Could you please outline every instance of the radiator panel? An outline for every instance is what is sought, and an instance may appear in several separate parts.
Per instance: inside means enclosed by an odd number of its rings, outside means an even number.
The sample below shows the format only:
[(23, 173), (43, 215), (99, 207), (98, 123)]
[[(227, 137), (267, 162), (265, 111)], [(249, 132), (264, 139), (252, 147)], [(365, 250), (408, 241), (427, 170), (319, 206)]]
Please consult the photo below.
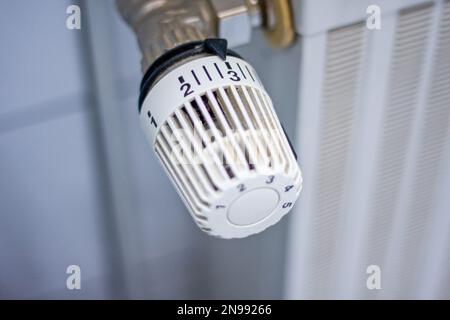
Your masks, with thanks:
[[(363, 20), (317, 34), (305, 35), (302, 40), (304, 49), (301, 64), (297, 139), (300, 152), (303, 156), (304, 192), (291, 222), (287, 259), (286, 298), (427, 298), (431, 297), (450, 298), (449, 283), (450, 264), (447, 249), (449, 220), (443, 212), (450, 212), (450, 204), (445, 198), (443, 189), (449, 186), (448, 162), (450, 102), (449, 1), (432, 1), (410, 6), (404, 4), (382, 19), (382, 30), (368, 31)], [(368, 290), (366, 268), (371, 264), (380, 265), (382, 273), (382, 290)], [(308, 77), (312, 72), (312, 64), (321, 75)]]

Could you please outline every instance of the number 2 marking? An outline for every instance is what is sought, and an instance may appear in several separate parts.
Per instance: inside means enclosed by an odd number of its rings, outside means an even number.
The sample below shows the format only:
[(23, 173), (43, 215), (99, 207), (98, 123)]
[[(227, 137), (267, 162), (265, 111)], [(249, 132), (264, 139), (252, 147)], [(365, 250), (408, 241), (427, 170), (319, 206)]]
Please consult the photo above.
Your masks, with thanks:
[(238, 188), (240, 192), (242, 192), (246, 190), (246, 188), (244, 184), (240, 184), (236, 187)]
[(195, 92), (191, 89), (191, 84), (187, 83), (185, 83), (181, 85), (180, 90), (181, 91), (185, 90), (184, 91), (184, 97), (186, 97), (191, 94)]

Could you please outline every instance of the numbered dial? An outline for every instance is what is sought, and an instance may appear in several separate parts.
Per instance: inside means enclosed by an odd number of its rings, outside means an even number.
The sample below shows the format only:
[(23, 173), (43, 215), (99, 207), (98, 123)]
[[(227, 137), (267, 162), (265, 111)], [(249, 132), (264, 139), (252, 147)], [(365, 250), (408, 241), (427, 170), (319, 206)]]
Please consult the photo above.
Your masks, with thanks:
[(274, 111), (271, 101), (254, 69), (244, 60), (229, 55), (225, 61), (215, 56), (203, 56), (180, 65), (166, 73), (147, 94), (140, 113), (141, 125), (166, 171), (199, 227), (209, 234), (225, 238), (241, 238), (261, 231), (280, 220), (293, 206), (301, 190), (302, 178), (294, 153)]

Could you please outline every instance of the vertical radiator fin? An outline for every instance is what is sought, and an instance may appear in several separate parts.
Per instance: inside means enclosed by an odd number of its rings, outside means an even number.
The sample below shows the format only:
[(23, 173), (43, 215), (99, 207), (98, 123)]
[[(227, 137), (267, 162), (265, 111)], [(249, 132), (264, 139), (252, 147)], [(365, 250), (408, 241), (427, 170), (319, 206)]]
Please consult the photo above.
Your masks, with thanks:
[(446, 1), (443, 6), (443, 10), (440, 18), (436, 44), (433, 49), (431, 74), (428, 94), (422, 118), (418, 141), (418, 148), (414, 157), (415, 163), (413, 180), (408, 186), (409, 190), (405, 212), (407, 218), (404, 226), (404, 230), (400, 245), (400, 253), (398, 257), (400, 264), (398, 271), (399, 282), (397, 296), (401, 298), (414, 298), (417, 293), (416, 280), (420, 272), (421, 259), (427, 250), (433, 250), (433, 248), (427, 248), (426, 235), (435, 211), (435, 200), (440, 171), (442, 167), (442, 160), (445, 155), (445, 147), (449, 137), (450, 115), (450, 2)]
[[(388, 93), (383, 120), (383, 126), (379, 156), (377, 160), (375, 182), (369, 213), (366, 261), (365, 266), (373, 264), (379, 265), (384, 270), (386, 254), (391, 238), (391, 233), (396, 211), (400, 199), (401, 187), (404, 176), (414, 121), (419, 107), (419, 88), (423, 74), (423, 69), (429, 31), (431, 7), (427, 6), (403, 11), (399, 14), (395, 39), (394, 50), (392, 59)], [(377, 293), (376, 291), (367, 291), (367, 295)]]
[(324, 76), (324, 86), (322, 94), (322, 104), (320, 112), (320, 140), (319, 161), (312, 222), (311, 261), (314, 267), (309, 278), (312, 297), (317, 297), (328, 290), (331, 280), (328, 276), (332, 273), (333, 265), (333, 255), (337, 232), (336, 226), (342, 213), (342, 202), (345, 192), (344, 188), (347, 164), (349, 158), (353, 126), (355, 122), (355, 113), (361, 73), (362, 56), (364, 44), (364, 24), (356, 24), (330, 31), (327, 38), (327, 52)]

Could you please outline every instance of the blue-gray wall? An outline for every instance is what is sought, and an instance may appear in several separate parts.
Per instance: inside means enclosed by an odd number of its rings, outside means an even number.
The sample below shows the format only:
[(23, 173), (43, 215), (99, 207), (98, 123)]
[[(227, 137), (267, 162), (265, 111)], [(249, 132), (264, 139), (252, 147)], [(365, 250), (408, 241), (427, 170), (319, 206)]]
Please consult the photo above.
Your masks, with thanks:
[[(136, 103), (140, 74), (140, 58), (134, 36), (117, 15), (113, 1), (94, 1), (84, 2), (53, 0), (29, 1), (0, 1), (0, 36), (2, 43), (0, 60), (0, 298), (276, 298), (282, 295), (286, 226), (288, 218), (261, 234), (242, 240), (225, 241), (207, 236), (196, 227), (147, 144), (139, 127)], [(296, 102), (298, 46), (276, 54), (268, 48), (261, 34), (255, 33), (251, 44), (238, 50), (254, 64), (273, 97), (280, 116), (288, 131), (292, 133)], [(82, 273), (82, 290), (66, 290), (66, 267), (72, 264), (80, 265)], [(82, 30), (66, 29), (66, 7), (71, 4), (81, 5)], [(111, 127), (107, 111), (112, 113), (121, 122)], [(116, 102), (116, 107), (104, 108), (109, 98)], [(279, 61), (292, 61), (295, 69)]]

